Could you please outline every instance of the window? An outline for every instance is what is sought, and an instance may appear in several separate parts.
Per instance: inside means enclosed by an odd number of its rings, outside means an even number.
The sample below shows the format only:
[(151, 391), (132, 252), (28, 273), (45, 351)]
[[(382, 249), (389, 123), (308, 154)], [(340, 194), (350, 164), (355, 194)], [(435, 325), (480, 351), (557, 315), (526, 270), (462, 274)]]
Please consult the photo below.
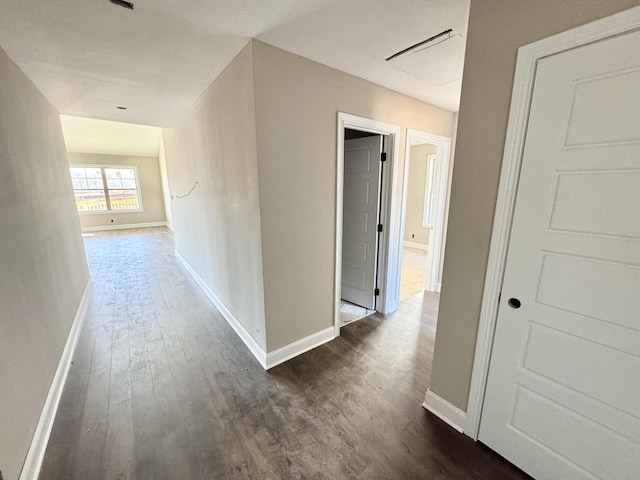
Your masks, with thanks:
[(85, 213), (96, 213), (118, 211), (142, 211), (142, 204), (138, 184), (136, 167), (106, 166), (74, 166), (70, 166), (70, 171), (78, 212)]
[(425, 195), (423, 215), (423, 227), (429, 227), (433, 226), (434, 214), (433, 215), (434, 195), (435, 171), (436, 155), (428, 155), (427, 158), (426, 179), (425, 184)]

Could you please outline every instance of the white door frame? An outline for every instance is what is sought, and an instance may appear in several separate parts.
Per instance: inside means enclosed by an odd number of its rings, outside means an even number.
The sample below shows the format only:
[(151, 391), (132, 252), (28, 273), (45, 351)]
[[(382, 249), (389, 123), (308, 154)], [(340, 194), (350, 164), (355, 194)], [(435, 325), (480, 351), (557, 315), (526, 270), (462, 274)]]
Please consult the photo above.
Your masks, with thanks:
[(513, 89), (505, 147), (484, 289), (474, 361), (464, 433), (477, 440), (480, 424), (497, 317), (499, 296), (501, 291), (508, 249), (525, 139), (537, 64), (538, 60), (548, 56), (610, 37), (640, 29), (640, 6), (622, 12), (547, 38), (519, 48), (515, 73)]
[(338, 112), (337, 146), (336, 188), (335, 284), (334, 289), (334, 325), (336, 337), (340, 335), (340, 313), (342, 258), (343, 209), (344, 163), (344, 139), (345, 129), (350, 129), (369, 132), (377, 134), (387, 135), (388, 141), (384, 148), (387, 153), (387, 160), (383, 168), (388, 172), (383, 176), (381, 184), (381, 203), (380, 208), (383, 231), (380, 237), (378, 260), (378, 286), (380, 293), (376, 301), (376, 310), (382, 313), (389, 313), (397, 309), (398, 305), (399, 291), (396, 286), (396, 280), (399, 276), (399, 266), (396, 261), (399, 248), (397, 232), (400, 228), (399, 218), (396, 214), (397, 202), (392, 192), (396, 191), (399, 165), (399, 142), (400, 127), (390, 124), (349, 114)]
[[(435, 210), (434, 227), (430, 233), (428, 259), (429, 276), (426, 280), (425, 290), (440, 292), (440, 269), (442, 264), (441, 260), (444, 250), (444, 231), (445, 209), (447, 201), (451, 143), (451, 138), (432, 134), (410, 129), (407, 130), (405, 149), (403, 191), (401, 213), (400, 244), (403, 245), (406, 216), (406, 210), (410, 162), (410, 147), (416, 145), (431, 144), (436, 146), (436, 159), (440, 166), (439, 175), (434, 184), (437, 188), (438, 195), (435, 199)], [(402, 266), (402, 248), (399, 248), (398, 265)], [(400, 291), (401, 276), (397, 277), (397, 290)]]

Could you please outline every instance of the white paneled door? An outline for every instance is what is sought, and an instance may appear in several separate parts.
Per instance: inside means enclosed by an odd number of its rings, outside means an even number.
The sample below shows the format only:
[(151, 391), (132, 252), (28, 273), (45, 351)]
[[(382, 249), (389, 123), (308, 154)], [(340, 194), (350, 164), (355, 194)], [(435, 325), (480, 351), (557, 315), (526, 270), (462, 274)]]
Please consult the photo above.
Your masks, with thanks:
[(374, 293), (376, 276), (377, 246), (378, 235), (377, 228), (379, 215), (382, 135), (345, 140), (344, 155), (343, 227), (342, 264), (342, 299), (369, 309), (375, 309), (375, 300)]
[(640, 32), (634, 31), (547, 57), (538, 62), (511, 236), (480, 429), (479, 439), (538, 479), (640, 479)]

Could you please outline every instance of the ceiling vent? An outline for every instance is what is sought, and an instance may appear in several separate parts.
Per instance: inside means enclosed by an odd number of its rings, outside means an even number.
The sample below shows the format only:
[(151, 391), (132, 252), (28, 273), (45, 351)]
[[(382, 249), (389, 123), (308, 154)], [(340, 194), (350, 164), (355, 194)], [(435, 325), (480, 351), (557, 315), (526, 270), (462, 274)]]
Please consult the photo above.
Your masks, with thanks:
[(445, 40), (451, 37), (452, 29), (450, 28), (437, 34), (425, 40), (415, 44), (396, 53), (386, 58), (386, 62), (400, 56), (417, 48), (423, 46), (427, 44), (443, 37), (448, 37)]

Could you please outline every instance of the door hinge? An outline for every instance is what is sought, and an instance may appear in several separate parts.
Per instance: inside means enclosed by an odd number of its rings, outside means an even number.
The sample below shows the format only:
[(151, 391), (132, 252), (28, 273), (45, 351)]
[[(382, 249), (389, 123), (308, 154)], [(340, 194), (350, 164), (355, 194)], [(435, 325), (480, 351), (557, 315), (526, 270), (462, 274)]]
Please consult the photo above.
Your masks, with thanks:
[(384, 162), (386, 161), (387, 157), (387, 156), (386, 152), (382, 152), (381, 155), (381, 161)]
[(377, 232), (382, 232), (383, 230), (383, 226), (382, 224), (378, 224), (377, 227)]
[(374, 296), (379, 296), (380, 292), (379, 288), (375, 288), (374, 292)]

